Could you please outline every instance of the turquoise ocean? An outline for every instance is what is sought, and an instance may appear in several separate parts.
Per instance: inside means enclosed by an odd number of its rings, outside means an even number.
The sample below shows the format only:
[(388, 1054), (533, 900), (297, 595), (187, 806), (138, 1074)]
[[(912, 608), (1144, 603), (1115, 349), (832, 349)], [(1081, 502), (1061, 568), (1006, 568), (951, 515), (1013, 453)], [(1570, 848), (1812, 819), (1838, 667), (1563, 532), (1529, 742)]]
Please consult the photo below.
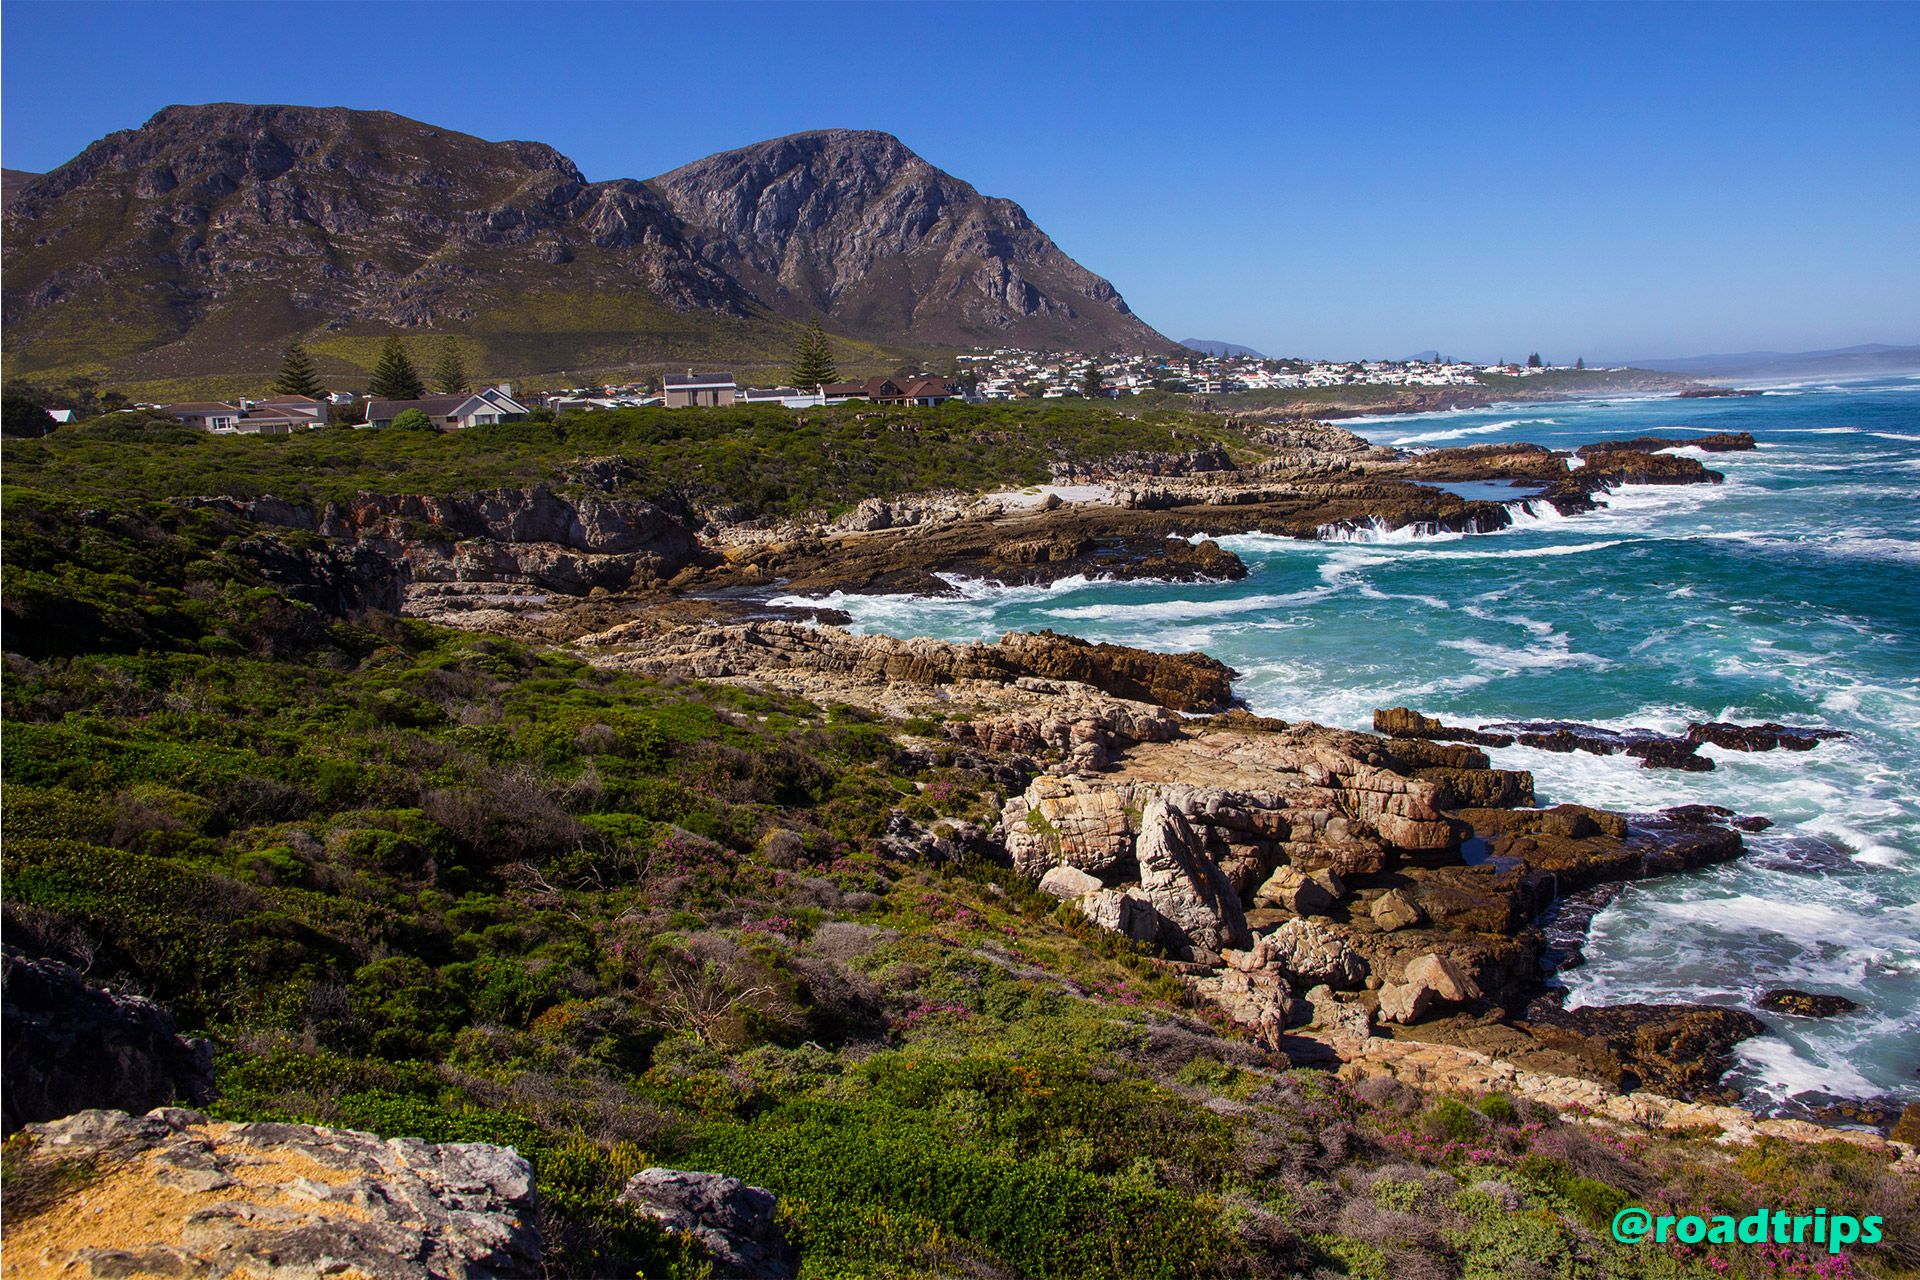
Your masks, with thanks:
[[(1579, 802), (1636, 812), (1697, 801), (1773, 819), (1733, 864), (1629, 886), (1593, 922), (1585, 965), (1562, 974), (1570, 1004), (1682, 1001), (1736, 1005), (1759, 1013), (1771, 1031), (1742, 1045), (1732, 1079), (1763, 1109), (1792, 1111), (1826, 1097), (1920, 1099), (1920, 378), (1772, 386), (1758, 396), (1718, 399), (1617, 399), (1353, 420), (1343, 423), (1374, 441), (1413, 449), (1524, 440), (1564, 449), (1607, 438), (1751, 431), (1756, 451), (1695, 455), (1727, 477), (1723, 486), (1628, 486), (1607, 496), (1605, 511), (1562, 519), (1543, 504), (1518, 509), (1516, 526), (1493, 534), (1428, 536), (1364, 530), (1355, 540), (1312, 542), (1255, 534), (1218, 539), (1248, 563), (1246, 580), (1219, 584), (1121, 583), (1075, 579), (1036, 589), (956, 581), (957, 598), (830, 596), (860, 631), (970, 639), (1041, 628), (1160, 650), (1204, 650), (1239, 670), (1238, 690), (1257, 713), (1366, 729), (1374, 707), (1405, 705), (1467, 725), (1537, 717), (1683, 732), (1688, 720), (1778, 721), (1847, 731), (1809, 753), (1746, 754), (1707, 747), (1718, 768), (1705, 774), (1641, 769), (1638, 760), (1517, 747), (1491, 752), (1496, 766), (1533, 771), (1540, 803)], [(1844, 994), (1865, 1006), (1856, 1014), (1816, 1021), (1758, 1011), (1757, 997), (1777, 985)], [(1469, 485), (1470, 496), (1522, 500), (1524, 494)]]

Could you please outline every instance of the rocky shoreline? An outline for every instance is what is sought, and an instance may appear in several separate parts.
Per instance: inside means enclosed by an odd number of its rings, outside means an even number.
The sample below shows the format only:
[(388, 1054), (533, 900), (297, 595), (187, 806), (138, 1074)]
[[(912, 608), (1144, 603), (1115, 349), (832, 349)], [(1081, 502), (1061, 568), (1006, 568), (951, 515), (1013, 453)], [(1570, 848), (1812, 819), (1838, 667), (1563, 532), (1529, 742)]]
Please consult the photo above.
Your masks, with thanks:
[[(969, 848), (996, 856), (1075, 912), (1152, 950), (1267, 1049), (1301, 1063), (1340, 1063), (1352, 1071), (1456, 1078), (1442, 1069), (1525, 1072), (1543, 1097), (1553, 1079), (1582, 1107), (1596, 1097), (1656, 1098), (1691, 1125), (1717, 1106), (1754, 1123), (1721, 1080), (1737, 1042), (1765, 1031), (1758, 1019), (1734, 1008), (1686, 1005), (1561, 1009), (1552, 978), (1557, 965), (1575, 963), (1584, 921), (1564, 918), (1581, 893), (1737, 858), (1753, 821), (1703, 805), (1630, 816), (1572, 804), (1536, 810), (1530, 774), (1493, 768), (1479, 748), (1418, 737), (1365, 734), (1212, 709), (1226, 690), (1219, 665), (1199, 654), (1158, 655), (1049, 635), (1010, 634), (995, 645), (852, 636), (837, 629), (782, 620), (735, 623), (624, 623), (576, 641), (573, 652), (607, 667), (767, 687), (926, 726), (923, 751), (986, 758), (1008, 785), (998, 822), (988, 829), (900, 827), (894, 834), (902, 857), (950, 856)], [(1397, 708), (1379, 714), (1388, 727), (1421, 719)]]
[[(1229, 669), (1202, 654), (1163, 655), (1043, 633), (972, 645), (849, 635), (835, 610), (770, 606), (771, 594), (953, 593), (953, 576), (1024, 585), (1074, 576), (1233, 579), (1246, 567), (1209, 537), (1248, 532), (1325, 540), (1376, 528), (1485, 533), (1542, 503), (1564, 516), (1594, 511), (1619, 484), (1716, 484), (1722, 477), (1679, 449), (1752, 449), (1751, 436), (1643, 438), (1560, 453), (1526, 444), (1409, 452), (1383, 448), (1327, 423), (1241, 424), (1256, 453), (1239, 459), (1217, 449), (1057, 468), (1054, 486), (1016, 494), (911, 496), (867, 503), (830, 521), (803, 523), (712, 517), (689, 528), (653, 505), (534, 489), (445, 501), (369, 497), (314, 513), (268, 499), (214, 503), (234, 516), (319, 534), (331, 555), (389, 566), (372, 590), (401, 595), (407, 612), (447, 624), (564, 644), (591, 664), (768, 687), (914, 724), (923, 751), (968, 756), (1005, 784), (998, 821), (990, 827), (897, 825), (888, 838), (902, 857), (952, 856), (967, 850), (1003, 859), (1068, 910), (1149, 948), (1274, 1054), (1445, 1080), (1494, 1068), (1564, 1085), (1567, 1099), (1669, 1099), (1686, 1123), (1738, 1099), (1721, 1081), (1734, 1044), (1765, 1029), (1750, 1013), (1705, 1005), (1563, 1010), (1551, 981), (1554, 966), (1576, 962), (1589, 903), (1623, 882), (1737, 858), (1757, 821), (1704, 805), (1631, 816), (1571, 804), (1536, 810), (1530, 774), (1492, 768), (1481, 746), (1523, 739), (1550, 749), (1624, 751), (1651, 767), (1710, 768), (1698, 747), (1810, 750), (1824, 734), (1785, 726), (1695, 725), (1684, 738), (1552, 723), (1453, 729), (1403, 708), (1380, 711), (1373, 735), (1255, 717), (1236, 709)], [(1492, 480), (1525, 483), (1532, 492), (1512, 502), (1468, 500), (1435, 485)], [(588, 490), (619, 472), (614, 464), (583, 466), (573, 480)]]

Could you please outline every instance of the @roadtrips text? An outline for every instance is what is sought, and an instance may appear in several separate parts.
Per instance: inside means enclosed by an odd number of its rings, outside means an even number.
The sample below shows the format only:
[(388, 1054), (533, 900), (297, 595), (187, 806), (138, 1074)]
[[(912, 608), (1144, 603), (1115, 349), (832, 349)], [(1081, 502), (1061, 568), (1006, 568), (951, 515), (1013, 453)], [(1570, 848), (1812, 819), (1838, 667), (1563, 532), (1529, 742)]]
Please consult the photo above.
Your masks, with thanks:
[(1817, 1208), (1808, 1213), (1761, 1209), (1739, 1219), (1731, 1215), (1657, 1215), (1641, 1207), (1627, 1207), (1613, 1217), (1611, 1229), (1614, 1240), (1623, 1243), (1730, 1243), (1825, 1246), (1829, 1253), (1838, 1255), (1849, 1244), (1875, 1245), (1882, 1241), (1882, 1217), (1878, 1216), (1858, 1217)]

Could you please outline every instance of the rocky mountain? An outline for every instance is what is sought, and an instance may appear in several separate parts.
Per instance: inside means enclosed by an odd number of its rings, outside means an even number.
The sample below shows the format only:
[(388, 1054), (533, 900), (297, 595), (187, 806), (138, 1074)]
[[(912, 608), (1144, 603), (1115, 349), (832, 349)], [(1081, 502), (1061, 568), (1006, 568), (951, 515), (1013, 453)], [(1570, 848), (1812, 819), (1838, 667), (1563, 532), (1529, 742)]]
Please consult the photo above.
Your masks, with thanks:
[(843, 337), (889, 347), (982, 341), (1133, 347), (1157, 339), (1107, 284), (1070, 260), (1010, 202), (986, 199), (882, 134), (808, 134), (710, 158), (653, 181), (588, 182), (568, 158), (542, 143), (485, 141), (380, 111), (219, 104), (165, 109), (140, 128), (109, 135), (54, 172), (7, 186), (4, 315), (7, 373), (37, 377), (86, 372), (133, 383), (270, 372), (287, 340), (305, 338), (332, 380), (351, 386), (389, 332), (459, 335), (471, 368), (514, 375), (706, 359), (741, 362), (785, 358), (797, 320), (817, 316)]
[(1072, 260), (1012, 201), (988, 197), (917, 156), (889, 134), (867, 131), (829, 130), (794, 135), (707, 157), (659, 177), (650, 184), (697, 234), (705, 256), (769, 305), (794, 318), (820, 317), (877, 340), (896, 337), (937, 344), (1007, 343), (1087, 349), (1169, 347), (1168, 341), (1136, 318), (1113, 286)]

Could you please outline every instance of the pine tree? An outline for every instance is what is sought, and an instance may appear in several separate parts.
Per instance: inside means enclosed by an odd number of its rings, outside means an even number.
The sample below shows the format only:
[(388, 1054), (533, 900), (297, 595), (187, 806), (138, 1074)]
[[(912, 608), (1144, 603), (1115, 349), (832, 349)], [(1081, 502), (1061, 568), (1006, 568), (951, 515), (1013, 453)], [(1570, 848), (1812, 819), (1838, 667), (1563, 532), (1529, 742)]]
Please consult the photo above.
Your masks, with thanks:
[(432, 374), (436, 391), (445, 394), (461, 393), (468, 390), (471, 381), (466, 371), (459, 347), (454, 338), (448, 336), (442, 340), (438, 358)]
[(1543, 367), (1543, 363), (1542, 358), (1538, 352), (1534, 352), (1529, 355), (1527, 359), (1527, 366), (1530, 368), (1539, 368)]
[(1577, 357), (1575, 368), (1579, 370), (1584, 370), (1586, 367), (1584, 361), (1584, 357)]
[(291, 396), (303, 396), (321, 400), (326, 394), (309, 355), (302, 344), (296, 342), (286, 349), (281, 367), (272, 388), (276, 395)]
[(369, 384), (369, 395), (375, 399), (396, 400), (413, 400), (422, 398), (425, 393), (424, 385), (416, 368), (408, 356), (398, 337), (388, 339), (382, 350)]
[(816, 389), (837, 379), (838, 375), (831, 348), (817, 319), (809, 325), (796, 346), (790, 371), (790, 377), (794, 386), (803, 389)]
[(1083, 377), (1082, 392), (1087, 399), (1099, 399), (1104, 398), (1106, 393), (1099, 366), (1095, 363), (1089, 363)]

